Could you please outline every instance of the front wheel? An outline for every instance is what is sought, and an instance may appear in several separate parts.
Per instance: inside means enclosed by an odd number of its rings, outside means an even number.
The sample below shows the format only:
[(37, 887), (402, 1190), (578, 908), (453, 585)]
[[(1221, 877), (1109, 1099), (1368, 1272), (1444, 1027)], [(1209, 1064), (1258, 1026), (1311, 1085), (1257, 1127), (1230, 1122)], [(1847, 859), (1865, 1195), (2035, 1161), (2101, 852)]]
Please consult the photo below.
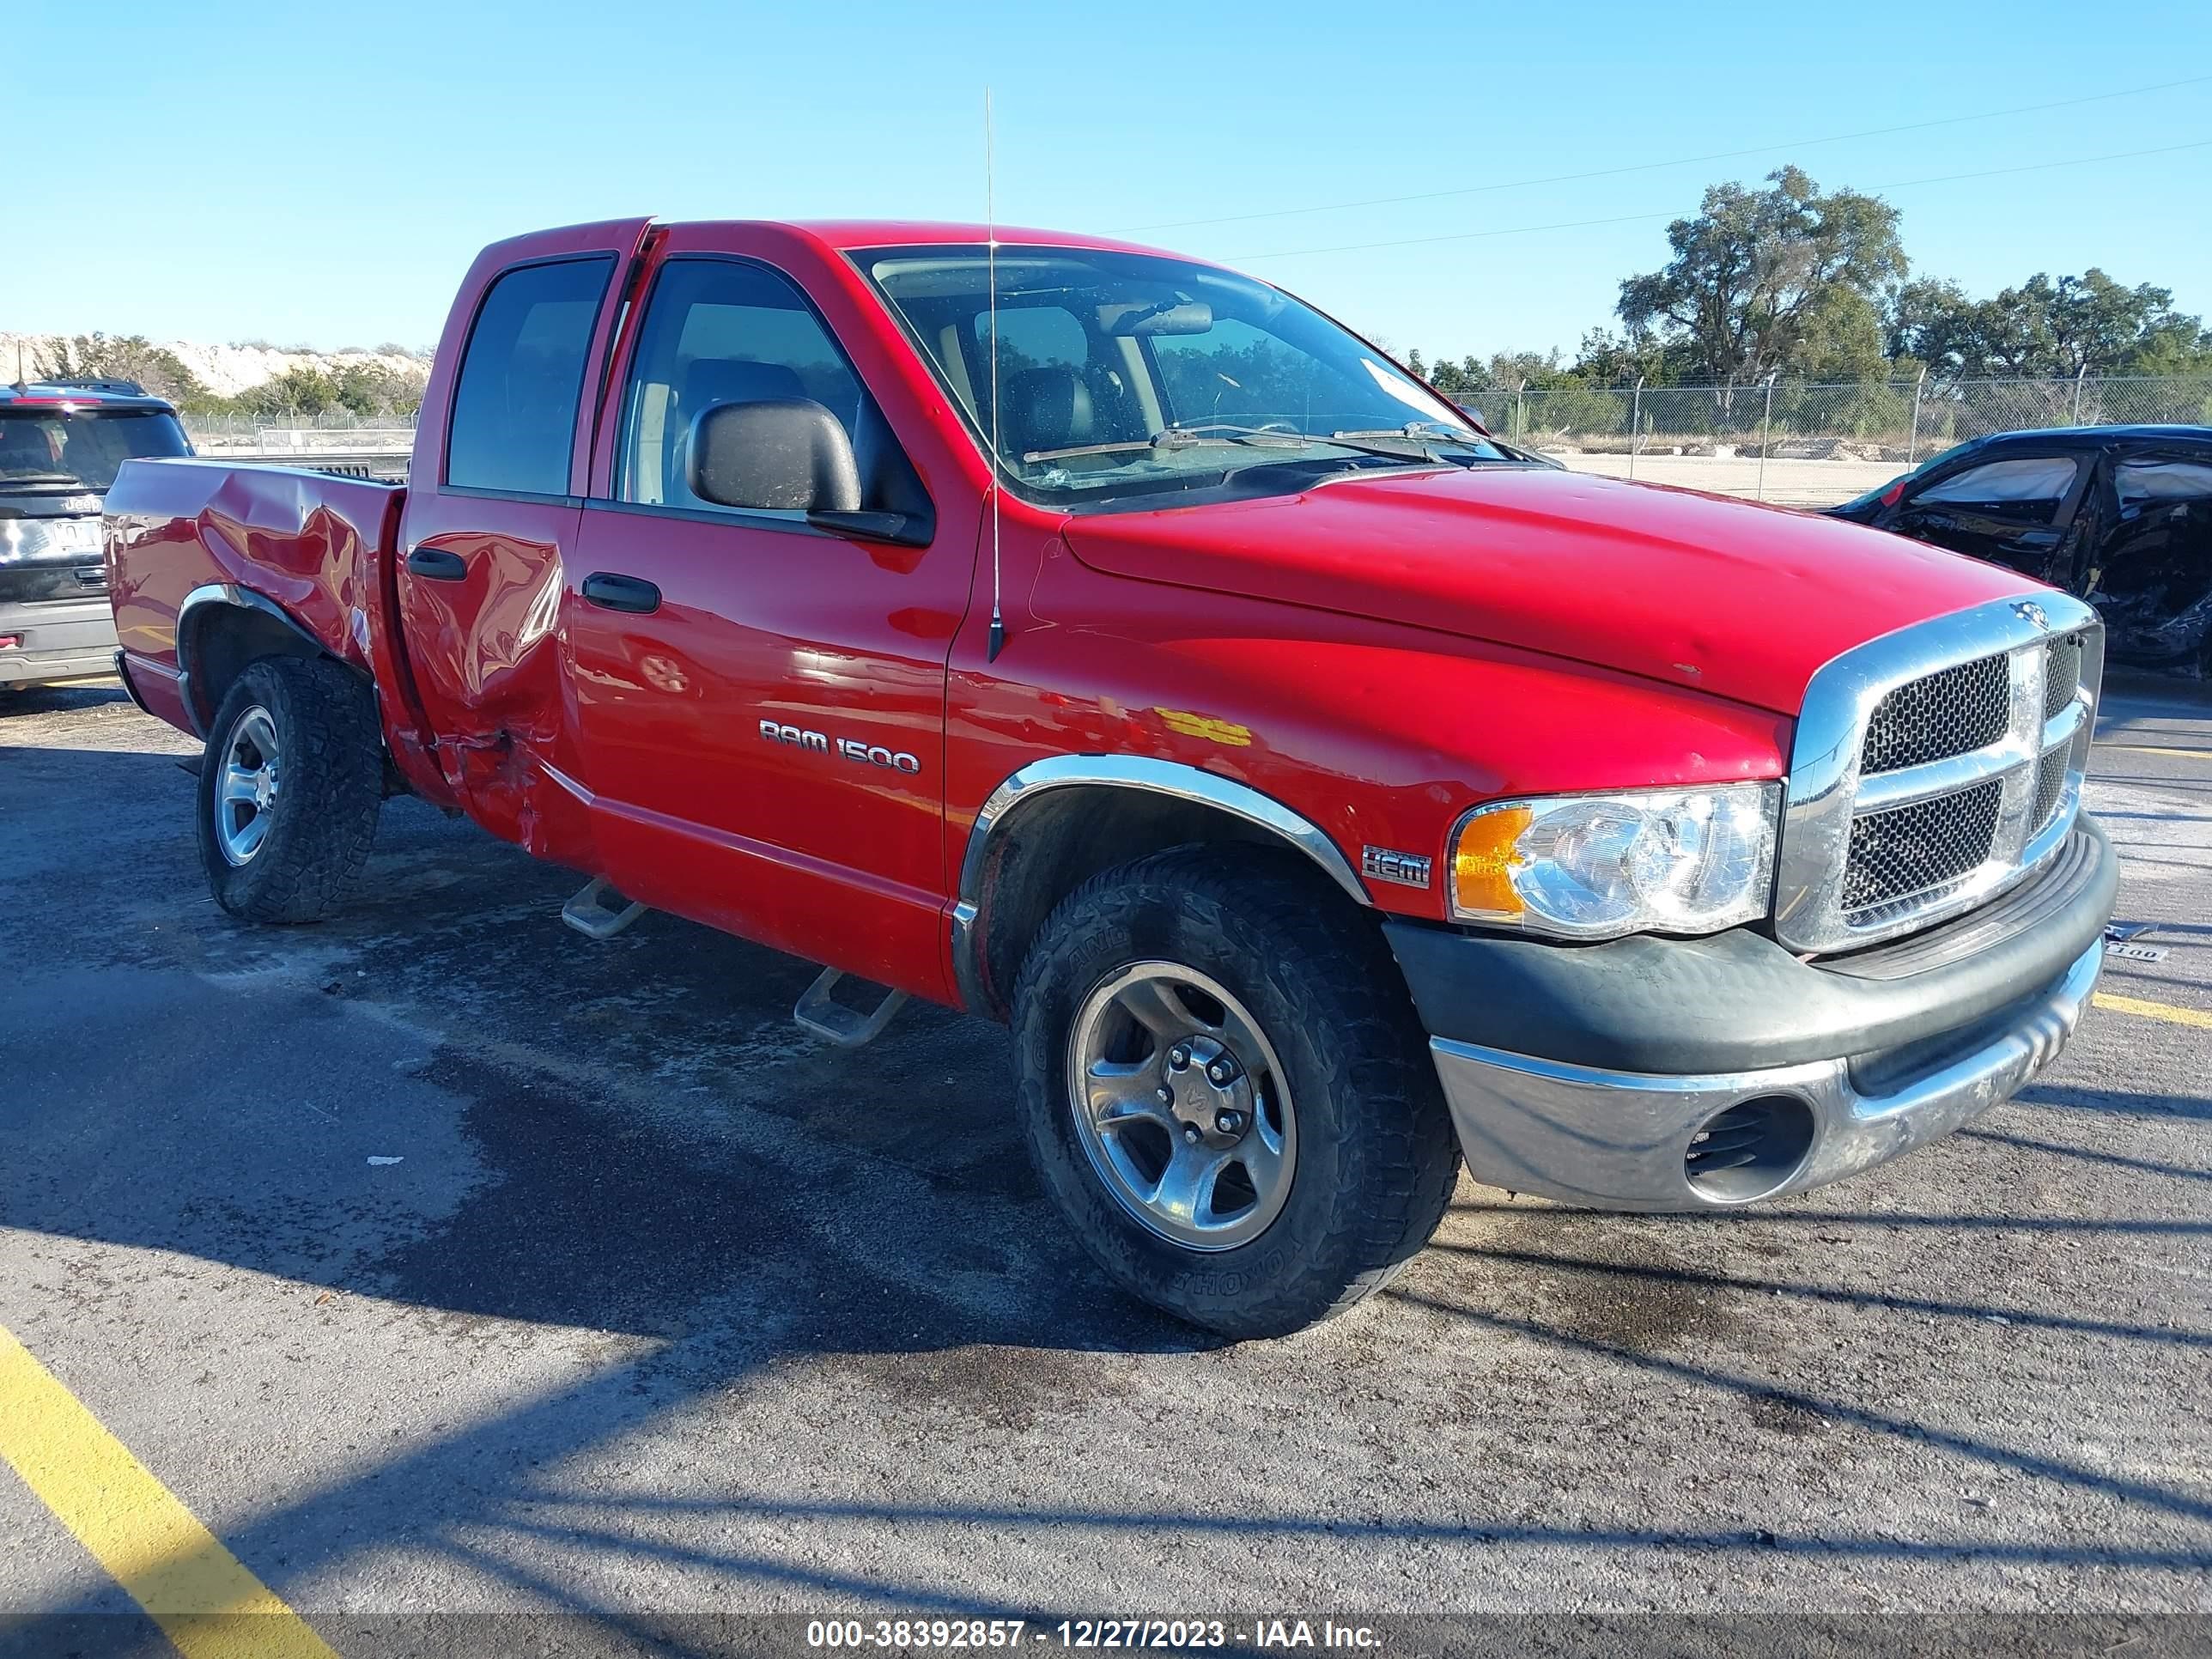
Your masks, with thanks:
[(326, 659), (276, 658), (254, 662), (241, 673), (222, 701), (204, 751), (198, 794), (198, 838), (211, 892), (225, 910), (245, 920), (282, 923), (312, 921), (328, 915), (367, 860), (382, 797), (382, 761), (374, 701), (366, 686), (342, 665)]
[(1424, 1245), (1443, 1212), (1458, 1164), (1447, 1108), (1394, 961), (1372, 927), (1292, 863), (1245, 848), (1234, 861), (1213, 849), (1187, 847), (1097, 877), (1059, 905), (1031, 949), (1014, 997), (1021, 1116), (1040, 1179), (1083, 1244), (1111, 1277), (1145, 1301), (1231, 1339), (1283, 1334), (1336, 1314), (1382, 1288)]

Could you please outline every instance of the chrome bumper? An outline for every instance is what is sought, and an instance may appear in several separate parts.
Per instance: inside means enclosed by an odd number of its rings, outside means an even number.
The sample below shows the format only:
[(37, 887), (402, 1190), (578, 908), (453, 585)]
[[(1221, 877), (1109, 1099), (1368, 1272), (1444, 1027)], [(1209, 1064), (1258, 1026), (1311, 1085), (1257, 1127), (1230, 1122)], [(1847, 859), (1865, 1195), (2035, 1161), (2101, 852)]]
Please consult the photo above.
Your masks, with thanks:
[[(1993, 1030), (1987, 1022), (1960, 1036), (1954, 1048), (1916, 1044), (1915, 1062), (1900, 1075), (1893, 1065), (1869, 1093), (1844, 1058), (1718, 1076), (1664, 1076), (1583, 1067), (1437, 1037), (1431, 1045), (1470, 1174), (1486, 1184), (1589, 1206), (1650, 1212), (1723, 1208), (1822, 1185), (1878, 1164), (1958, 1127), (2023, 1086), (2057, 1056), (2087, 1008), (2103, 963), (2102, 939), (2083, 951), (2047, 991), (2010, 1011)], [(1735, 1163), (1690, 1175), (1693, 1148), (1725, 1144)], [(1713, 1119), (1740, 1108), (1717, 1129)]]

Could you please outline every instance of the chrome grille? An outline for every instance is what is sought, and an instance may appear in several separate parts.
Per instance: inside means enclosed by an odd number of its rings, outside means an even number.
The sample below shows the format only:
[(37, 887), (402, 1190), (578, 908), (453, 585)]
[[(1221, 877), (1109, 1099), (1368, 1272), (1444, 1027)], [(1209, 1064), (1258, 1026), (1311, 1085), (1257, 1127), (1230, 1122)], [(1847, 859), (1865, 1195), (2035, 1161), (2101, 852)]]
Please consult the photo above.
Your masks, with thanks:
[(2034, 600), (1999, 600), (1885, 635), (1836, 659), (1813, 677), (1797, 726), (1777, 875), (1775, 933), (1784, 945), (1811, 954), (1848, 951), (1913, 931), (1991, 898), (2061, 845), (2075, 813), (2103, 657), (2102, 634), (2094, 611), (2080, 601), (2056, 593)]
[(1961, 793), (1856, 818), (1852, 823), (1844, 887), (1844, 908), (1853, 914), (1918, 896), (1954, 884), (1980, 866), (1990, 855), (2002, 803), (2002, 785), (1996, 780)]
[(2058, 715), (2073, 699), (2080, 685), (2082, 659), (2082, 640), (2079, 635), (2051, 641), (2045, 649), (2045, 698), (2044, 713), (2046, 721)]
[(1863, 747), (1863, 773), (1877, 775), (1971, 752), (1999, 740), (2008, 728), (2010, 714), (2010, 676), (2008, 659), (2000, 653), (1957, 665), (1898, 687), (1884, 696), (1871, 718)]
[(2070, 745), (2063, 745), (2045, 755), (2039, 764), (2033, 823), (2038, 830), (2046, 825), (2063, 801), (2070, 769), (2071, 757)]

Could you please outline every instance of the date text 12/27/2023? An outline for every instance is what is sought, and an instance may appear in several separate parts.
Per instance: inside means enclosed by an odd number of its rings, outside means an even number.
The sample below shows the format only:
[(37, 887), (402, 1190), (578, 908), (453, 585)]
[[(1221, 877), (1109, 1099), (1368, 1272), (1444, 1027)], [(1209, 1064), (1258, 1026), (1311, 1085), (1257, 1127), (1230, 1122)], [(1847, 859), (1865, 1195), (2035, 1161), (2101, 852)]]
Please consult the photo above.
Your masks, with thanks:
[(805, 1636), (809, 1647), (825, 1650), (1019, 1649), (1024, 1643), (1053, 1644), (1066, 1650), (1157, 1650), (1172, 1651), (1225, 1647), (1231, 1644), (1268, 1649), (1373, 1650), (1382, 1646), (1382, 1638), (1372, 1627), (1297, 1619), (1260, 1619), (1240, 1629), (1222, 1620), (1117, 1619), (1064, 1620), (1030, 1630), (1028, 1620), (942, 1619), (927, 1620), (837, 1620), (810, 1621)]

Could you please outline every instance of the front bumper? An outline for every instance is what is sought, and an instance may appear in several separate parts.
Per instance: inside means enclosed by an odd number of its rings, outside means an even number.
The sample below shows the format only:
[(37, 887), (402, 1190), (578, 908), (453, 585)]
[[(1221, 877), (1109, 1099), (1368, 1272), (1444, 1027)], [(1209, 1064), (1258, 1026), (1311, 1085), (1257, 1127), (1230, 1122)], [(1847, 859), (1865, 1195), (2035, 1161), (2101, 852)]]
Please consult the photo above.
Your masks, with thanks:
[[(2117, 892), (2117, 858), (2100, 829), (2085, 817), (2061, 856), (2014, 894), (1940, 929), (1834, 963), (1807, 964), (1773, 946), (1763, 952), (1723, 941), (1618, 941), (1622, 947), (1559, 947), (1463, 936), (1471, 948), (1454, 954), (1391, 933), (1431, 1032), (1434, 1060), (1471, 1175), (1490, 1185), (1595, 1207), (1666, 1212), (1728, 1207), (1821, 1185), (1875, 1164), (1954, 1129), (2025, 1085), (2056, 1057), (2087, 1008), (2102, 966), (2102, 930)], [(1519, 977), (1499, 967), (1498, 946), (1547, 951), (1562, 958)], [(1495, 973), (1486, 997), (1436, 979), (1440, 962)], [(1533, 998), (1571, 996), (1579, 982), (1589, 995), (1540, 1019)], [(1511, 1047), (1466, 1029), (1475, 1018), (1497, 1021)], [(1722, 1062), (1676, 1067), (1663, 1060), (1680, 1054)], [(1662, 1064), (1620, 1064), (1621, 1055), (1662, 1057)]]
[(108, 599), (101, 597), (87, 600), (56, 600), (0, 605), (0, 637), (18, 636), (20, 644), (0, 651), (0, 684), (33, 684), (105, 675), (112, 672), (117, 635)]

